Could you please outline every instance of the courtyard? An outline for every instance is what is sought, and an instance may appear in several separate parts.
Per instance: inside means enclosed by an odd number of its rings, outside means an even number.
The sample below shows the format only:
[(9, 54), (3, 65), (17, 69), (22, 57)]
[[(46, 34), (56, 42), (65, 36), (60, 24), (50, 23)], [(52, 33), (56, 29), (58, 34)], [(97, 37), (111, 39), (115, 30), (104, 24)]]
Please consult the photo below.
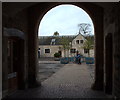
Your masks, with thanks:
[(26, 99), (33, 98), (69, 98), (111, 98), (111, 96), (104, 93), (100, 91), (95, 91), (91, 89), (91, 86), (94, 82), (94, 65), (87, 65), (86, 63), (78, 64), (74, 63), (64, 64), (60, 64), (60, 61), (54, 61), (54, 59), (44, 58), (46, 59), (39, 59), (39, 67), (38, 76), (38, 80), (41, 81), (41, 86), (39, 87), (23, 90), (19, 90), (14, 93), (8, 97), (11, 98), (28, 98)]

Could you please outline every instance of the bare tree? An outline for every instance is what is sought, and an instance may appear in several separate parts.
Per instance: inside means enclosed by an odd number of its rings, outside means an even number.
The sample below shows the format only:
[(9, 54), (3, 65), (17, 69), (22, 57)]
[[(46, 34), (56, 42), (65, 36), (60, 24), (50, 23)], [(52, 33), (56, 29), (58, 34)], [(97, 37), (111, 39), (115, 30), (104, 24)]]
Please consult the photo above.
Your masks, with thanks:
[(91, 36), (87, 36), (89, 37), (86, 37), (86, 39), (84, 43), (83, 44), (82, 48), (87, 50), (88, 56), (89, 58), (90, 56), (90, 52), (89, 52), (92, 48), (93, 50), (94, 41)]
[(93, 49), (94, 41), (95, 40), (91, 38), (95, 36), (92, 36), (91, 33), (91, 24), (87, 23), (81, 23), (77, 25), (79, 26), (77, 27), (81, 27), (79, 29), (79, 35), (80, 33), (85, 36), (86, 40), (83, 44), (83, 47), (82, 48), (86, 49), (88, 53), (88, 57), (90, 57), (89, 50), (92, 49)]
[(91, 32), (91, 24), (87, 23), (80, 23), (79, 25), (78, 23), (79, 31), (79, 35), (80, 33), (84, 35), (88, 35), (89, 34), (90, 36)]

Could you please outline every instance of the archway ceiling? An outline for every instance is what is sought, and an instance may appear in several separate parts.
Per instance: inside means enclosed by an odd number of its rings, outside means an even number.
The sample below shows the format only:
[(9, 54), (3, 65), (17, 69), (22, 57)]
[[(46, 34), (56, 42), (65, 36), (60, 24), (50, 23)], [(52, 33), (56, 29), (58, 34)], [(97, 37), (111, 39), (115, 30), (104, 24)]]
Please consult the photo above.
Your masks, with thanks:
[[(19, 2), (14, 3), (10, 2), (4, 2), (3, 5), (3, 10), (4, 14), (8, 14), (6, 15), (11, 16), (24, 9), (32, 6), (39, 3), (41, 2), (26, 2), (28, 3), (24, 2), (21, 2), (17, 3)], [(108, 8), (114, 5), (114, 1), (113, 3), (109, 2), (111, 3), (107, 2), (92, 2), (92, 3), (102, 7), (103, 8)]]

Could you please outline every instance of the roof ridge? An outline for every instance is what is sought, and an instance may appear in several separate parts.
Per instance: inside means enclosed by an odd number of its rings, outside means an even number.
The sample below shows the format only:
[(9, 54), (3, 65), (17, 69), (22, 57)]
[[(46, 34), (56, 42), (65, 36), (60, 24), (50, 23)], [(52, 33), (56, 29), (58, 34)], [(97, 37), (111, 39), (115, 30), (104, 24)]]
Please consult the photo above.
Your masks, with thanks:
[(65, 37), (69, 36), (73, 37), (71, 36), (78, 36), (76, 35), (62, 35), (60, 36), (37, 36), (40, 37), (60, 37), (65, 36)]

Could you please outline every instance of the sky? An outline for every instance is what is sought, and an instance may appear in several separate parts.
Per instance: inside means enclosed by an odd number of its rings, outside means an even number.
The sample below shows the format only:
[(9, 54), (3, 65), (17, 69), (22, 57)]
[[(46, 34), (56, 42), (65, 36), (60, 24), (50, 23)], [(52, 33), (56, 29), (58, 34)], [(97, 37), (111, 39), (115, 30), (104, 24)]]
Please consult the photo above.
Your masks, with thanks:
[(77, 6), (64, 4), (65, 5), (60, 5), (55, 7), (50, 10), (45, 14), (40, 22), (39, 28), (38, 31), (38, 35), (41, 36), (51, 36), (57, 31), (61, 37), (61, 35), (77, 35), (79, 31), (79, 29), (78, 24), (83, 23), (87, 23), (91, 24), (92, 33), (94, 34), (94, 28), (93, 23), (89, 15), (82, 9), (78, 7)]

